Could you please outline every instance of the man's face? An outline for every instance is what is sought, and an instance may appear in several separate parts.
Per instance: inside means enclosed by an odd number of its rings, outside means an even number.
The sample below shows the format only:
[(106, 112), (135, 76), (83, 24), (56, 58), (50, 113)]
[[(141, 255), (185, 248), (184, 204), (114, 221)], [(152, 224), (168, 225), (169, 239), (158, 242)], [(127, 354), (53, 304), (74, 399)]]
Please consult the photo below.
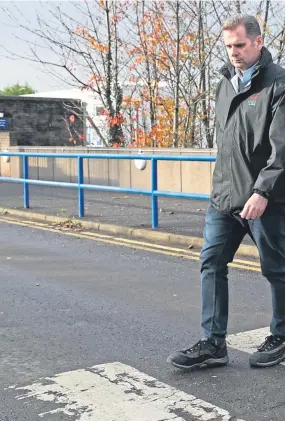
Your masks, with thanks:
[(258, 35), (255, 39), (251, 39), (247, 37), (245, 26), (241, 25), (236, 28), (231, 30), (223, 30), (223, 36), (224, 42), (231, 62), (233, 66), (241, 70), (245, 70), (250, 67), (258, 61), (263, 44), (262, 43), (262, 37)]

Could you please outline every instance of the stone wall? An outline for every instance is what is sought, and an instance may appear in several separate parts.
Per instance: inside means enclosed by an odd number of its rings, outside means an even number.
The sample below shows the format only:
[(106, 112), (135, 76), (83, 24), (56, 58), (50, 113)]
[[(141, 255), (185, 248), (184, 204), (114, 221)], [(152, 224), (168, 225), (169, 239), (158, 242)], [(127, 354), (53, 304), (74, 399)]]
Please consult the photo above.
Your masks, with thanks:
[[(18, 97), (0, 96), (0, 113), (4, 114), (4, 118), (8, 119), (8, 131), (10, 135), (10, 146), (54, 146), (83, 145), (85, 142), (85, 128), (84, 107), (79, 100), (29, 97)], [(4, 130), (0, 130), (0, 135), (6, 132)]]

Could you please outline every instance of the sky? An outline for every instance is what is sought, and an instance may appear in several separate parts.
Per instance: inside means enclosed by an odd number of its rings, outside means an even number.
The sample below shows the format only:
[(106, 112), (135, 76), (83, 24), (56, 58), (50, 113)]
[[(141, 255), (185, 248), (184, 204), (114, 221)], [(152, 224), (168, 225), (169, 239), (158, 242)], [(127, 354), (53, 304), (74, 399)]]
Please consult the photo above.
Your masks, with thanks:
[[(5, 86), (18, 83), (23, 84), (26, 82), (39, 92), (51, 91), (56, 90), (65, 89), (69, 86), (46, 72), (41, 65), (22, 59), (16, 57), (8, 58), (11, 54), (23, 54), (28, 53), (28, 44), (23, 40), (28, 39), (32, 39), (26, 31), (12, 23), (9, 13), (15, 13), (15, 6), (19, 11), (17, 16), (23, 15), (23, 22), (30, 22), (29, 27), (36, 27), (36, 10), (40, 11), (42, 17), (48, 18), (49, 14), (45, 6), (41, 5), (41, 1), (6, 1), (0, 0), (0, 89), (3, 89)], [(52, 2), (67, 5), (67, 1), (63, 2)], [(47, 51), (47, 57), (50, 55)]]
[[(47, 70), (40, 64), (17, 57), (17, 55), (21, 55), (25, 57), (30, 54), (29, 47), (29, 43), (40, 42), (39, 38), (20, 27), (15, 21), (15, 15), (21, 25), (27, 25), (32, 29), (39, 27), (37, 20), (37, 13), (43, 20), (53, 24), (54, 21), (54, 27), (59, 28), (59, 24), (52, 16), (50, 12), (51, 6), (60, 6), (61, 10), (65, 12), (83, 26), (86, 19), (86, 13), (81, 16), (76, 6), (86, 8), (83, 4), (82, 0), (61, 0), (63, 1), (51, 0), (47, 1), (43, 0), (25, 1), (27, 0), (0, 0), (0, 89), (8, 85), (19, 83), (23, 84), (27, 83), (38, 92), (44, 92), (67, 89), (72, 86), (49, 74)], [(60, 58), (47, 49), (43, 50), (39, 49), (39, 56), (44, 58), (48, 61), (58, 62)], [(62, 77), (65, 81), (68, 76), (67, 72), (62, 71)], [(88, 80), (81, 73), (82, 80)], [(96, 9), (90, 9), (95, 13)], [(80, 66), (78, 66), (78, 72), (80, 72)], [(98, 17), (96, 14), (95, 21)]]
[[(29, 48), (29, 43), (40, 42), (39, 38), (20, 27), (15, 21), (15, 15), (22, 26), (27, 24), (29, 28), (34, 29), (39, 27), (37, 20), (37, 13), (43, 20), (53, 24), (54, 22), (54, 27), (59, 28), (58, 22), (53, 18), (50, 12), (51, 6), (60, 6), (61, 10), (65, 12), (83, 26), (86, 19), (86, 13), (81, 16), (76, 6), (86, 9), (81, 0), (63, 0), (59, 1), (55, 0), (32, 0), (28, 1), (24, 0), (0, 0), (0, 89), (3, 89), (5, 86), (18, 83), (23, 84), (27, 83), (38, 92), (44, 92), (58, 90), (63, 90), (72, 86), (53, 76), (40, 64), (17, 57), (17, 55), (21, 55), (25, 57), (31, 55)], [(60, 58), (47, 49), (38, 49), (40, 57), (44, 57), (48, 61), (58, 62)], [(66, 80), (68, 73), (62, 70), (62, 78)]]

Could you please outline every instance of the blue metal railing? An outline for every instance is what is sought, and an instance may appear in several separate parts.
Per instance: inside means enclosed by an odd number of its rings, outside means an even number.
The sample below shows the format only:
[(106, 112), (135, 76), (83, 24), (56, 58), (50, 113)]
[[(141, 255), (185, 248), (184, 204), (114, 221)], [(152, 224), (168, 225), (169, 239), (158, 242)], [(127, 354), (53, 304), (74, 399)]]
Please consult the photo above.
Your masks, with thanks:
[[(15, 156), (23, 158), (23, 178), (0, 177), (0, 181), (23, 183), (24, 187), (24, 207), (29, 208), (29, 184), (59, 187), (74, 188), (78, 190), (78, 213), (79, 217), (84, 217), (84, 190), (96, 190), (148, 195), (151, 196), (152, 218), (152, 228), (158, 228), (158, 197), (168, 197), (192, 199), (205, 200), (209, 200), (209, 195), (163, 191), (158, 191), (158, 182), (157, 161), (181, 161), (212, 162), (216, 161), (216, 156), (187, 156), (149, 155), (137, 154), (139, 155), (95, 154), (76, 154), (54, 153), (10, 152), (0, 152), (0, 156), (10, 157)], [(83, 159), (105, 159), (128, 160), (146, 160), (151, 161), (151, 190), (124, 188), (108, 186), (84, 184), (84, 180)], [(78, 163), (78, 183), (59, 182), (29, 179), (29, 157), (46, 158), (66, 158), (77, 159)]]

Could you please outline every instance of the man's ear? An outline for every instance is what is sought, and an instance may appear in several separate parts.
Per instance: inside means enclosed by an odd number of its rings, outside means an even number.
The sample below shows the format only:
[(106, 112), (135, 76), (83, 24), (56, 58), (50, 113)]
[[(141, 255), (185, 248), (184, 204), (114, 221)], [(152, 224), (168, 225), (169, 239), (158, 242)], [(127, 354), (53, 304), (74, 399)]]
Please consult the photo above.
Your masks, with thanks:
[(263, 43), (262, 36), (260, 35), (256, 37), (255, 41), (256, 47), (257, 45), (257, 49), (261, 50), (263, 46)]

